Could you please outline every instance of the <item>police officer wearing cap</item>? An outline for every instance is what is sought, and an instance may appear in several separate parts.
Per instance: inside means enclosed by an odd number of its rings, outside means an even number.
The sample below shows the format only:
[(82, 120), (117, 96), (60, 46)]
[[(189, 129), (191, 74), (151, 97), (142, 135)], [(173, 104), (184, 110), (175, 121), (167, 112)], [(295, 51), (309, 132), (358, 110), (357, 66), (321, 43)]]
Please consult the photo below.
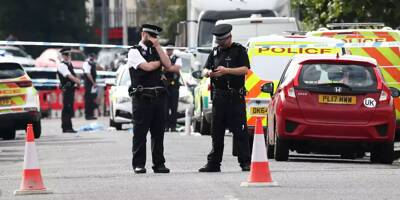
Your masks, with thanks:
[(63, 133), (76, 133), (72, 126), (72, 122), (71, 119), (74, 115), (73, 105), (74, 101), (75, 92), (75, 88), (80, 86), (80, 80), (76, 75), (74, 71), (73, 67), (71, 63), (71, 55), (70, 57), (71, 49), (69, 48), (61, 48), (60, 52), (62, 56), (62, 62), (58, 65), (57, 70), (60, 81), (60, 85), (63, 95), (63, 105), (61, 117), (62, 123), (62, 129)]
[(164, 74), (166, 86), (168, 93), (166, 101), (166, 131), (170, 130), (172, 131), (176, 131), (177, 119), (177, 111), (179, 98), (180, 78), (180, 69), (182, 65), (182, 59), (177, 56), (173, 54), (173, 45), (169, 44), (166, 49), (167, 56), (169, 57), (172, 66), (169, 68), (164, 68)]
[(95, 53), (90, 53), (92, 54), (89, 54), (88, 58), (83, 64), (84, 79), (85, 93), (84, 97), (85, 103), (85, 118), (88, 120), (93, 120), (97, 119), (94, 115), (94, 111), (96, 107), (96, 103), (95, 101), (97, 94), (96, 78), (97, 74), (95, 58)]
[(207, 164), (198, 170), (201, 172), (220, 172), (220, 165), (223, 155), (225, 130), (228, 128), (233, 132), (233, 140), (237, 140), (238, 160), (242, 171), (250, 171), (250, 159), (249, 136), (247, 132), (246, 110), (245, 99), (245, 76), (250, 68), (249, 61), (246, 50), (243, 46), (237, 43), (233, 43), (231, 34), (232, 26), (228, 24), (221, 24), (214, 27), (212, 31), (213, 35), (215, 35), (218, 46), (213, 49), (208, 58), (203, 71), (203, 76), (211, 78), (211, 94), (213, 102), (211, 131), (212, 139), (212, 150), (208, 155)]
[(161, 80), (162, 66), (168, 69), (171, 65), (171, 61), (164, 52), (160, 45), (157, 37), (162, 30), (159, 26), (147, 24), (142, 25), (141, 40), (138, 44), (129, 49), (127, 65), (128, 65), (131, 79), (131, 86), (129, 91), (132, 98), (132, 109), (134, 130), (132, 151), (133, 155), (132, 162), (133, 169), (135, 173), (146, 173), (145, 162), (146, 164), (146, 140), (147, 132), (150, 131), (151, 137), (151, 144), (153, 167), (154, 173), (168, 173), (171, 171), (165, 166), (164, 147), (165, 109), (166, 90)]

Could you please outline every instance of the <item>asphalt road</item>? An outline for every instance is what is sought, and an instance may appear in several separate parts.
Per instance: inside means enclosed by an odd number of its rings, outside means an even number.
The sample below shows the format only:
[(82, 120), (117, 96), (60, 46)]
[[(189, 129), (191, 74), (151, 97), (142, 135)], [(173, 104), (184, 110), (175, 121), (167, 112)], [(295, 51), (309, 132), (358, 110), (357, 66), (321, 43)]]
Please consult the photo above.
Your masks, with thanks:
[[(273, 180), (279, 183), (279, 187), (267, 188), (246, 188), (240, 187), (240, 183), (247, 180), (248, 172), (241, 172), (235, 157), (231, 156), (231, 146), (232, 138), (226, 135), (225, 142), (226, 146), (221, 173), (197, 173), (198, 168), (205, 164), (207, 154), (210, 149), (211, 138), (207, 136), (183, 136), (178, 133), (166, 133), (165, 140), (165, 150), (166, 164), (171, 170), (171, 174), (154, 174), (151, 169), (150, 145), (148, 145), (147, 174), (136, 175), (131, 168), (131, 131), (127, 129), (123, 131), (107, 130), (108, 119), (102, 118), (96, 122), (105, 126), (103, 131), (87, 132), (82, 132), (78, 135), (60, 133), (60, 119), (46, 119), (42, 121), (43, 132), (42, 136), (36, 143), (40, 164), (45, 185), (52, 190), (55, 194), (13, 197), (13, 191), (20, 187), (24, 153), (24, 132), (19, 132), (15, 141), (0, 141), (0, 199), (140, 199), (191, 199), (219, 199), (223, 200), (246, 199), (305, 199), (309, 200), (348, 199), (400, 199), (400, 165), (397, 161), (394, 165), (369, 164), (369, 157), (356, 160), (342, 160), (334, 156), (292, 156), (289, 162), (281, 162), (269, 161)], [(75, 128), (92, 123), (81, 119), (74, 119)]]

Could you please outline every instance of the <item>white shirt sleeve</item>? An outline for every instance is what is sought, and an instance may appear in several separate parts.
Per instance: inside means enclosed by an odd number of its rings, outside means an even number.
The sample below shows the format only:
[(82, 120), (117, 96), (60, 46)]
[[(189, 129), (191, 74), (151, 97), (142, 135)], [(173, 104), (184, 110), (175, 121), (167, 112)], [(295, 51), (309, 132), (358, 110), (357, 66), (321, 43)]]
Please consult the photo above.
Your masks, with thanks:
[(134, 69), (138, 69), (138, 67), (141, 63), (145, 63), (146, 61), (142, 56), (138, 50), (136, 49), (130, 49), (128, 53), (128, 59), (127, 63), (128, 67), (133, 67)]
[(91, 67), (89, 63), (87, 62), (89, 61), (85, 61), (83, 64), (83, 72), (86, 73), (90, 73), (91, 69)]
[(57, 70), (58, 70), (63, 77), (66, 77), (72, 73), (70, 72), (67, 65), (63, 63), (60, 63)]
[(175, 65), (178, 65), (182, 67), (182, 62), (181, 58), (178, 57), (176, 61), (175, 60)]

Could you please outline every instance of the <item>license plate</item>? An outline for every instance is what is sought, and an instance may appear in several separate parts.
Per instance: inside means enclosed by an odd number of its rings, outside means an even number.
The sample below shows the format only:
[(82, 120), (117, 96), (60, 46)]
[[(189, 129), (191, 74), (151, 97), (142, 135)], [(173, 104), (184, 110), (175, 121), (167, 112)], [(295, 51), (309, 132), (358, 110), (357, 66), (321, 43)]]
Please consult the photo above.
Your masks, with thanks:
[(356, 97), (354, 96), (348, 96), (330, 95), (319, 95), (319, 103), (332, 104), (356, 104)]
[(0, 106), (8, 106), (12, 104), (11, 99), (9, 98), (0, 98)]
[(264, 116), (267, 115), (267, 107), (250, 107), (250, 115), (260, 115)]

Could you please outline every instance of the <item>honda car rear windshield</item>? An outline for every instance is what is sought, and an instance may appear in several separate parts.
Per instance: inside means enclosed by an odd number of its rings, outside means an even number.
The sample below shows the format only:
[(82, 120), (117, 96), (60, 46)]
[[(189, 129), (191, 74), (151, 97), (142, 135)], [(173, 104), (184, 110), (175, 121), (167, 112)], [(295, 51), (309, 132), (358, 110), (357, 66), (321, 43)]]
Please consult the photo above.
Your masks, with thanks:
[(377, 80), (376, 76), (372, 67), (368, 66), (364, 66), (360, 64), (352, 64), (330, 63), (314, 63), (310, 64), (304, 64), (301, 71), (299, 79), (300, 86), (304, 87), (313, 88), (330, 87), (330, 86), (334, 87), (340, 85), (347, 87), (353, 90), (371, 90), (376, 89), (377, 85)]
[(8, 79), (17, 78), (22, 76), (26, 73), (25, 72), (19, 64), (13, 63), (0, 63), (0, 79)]

